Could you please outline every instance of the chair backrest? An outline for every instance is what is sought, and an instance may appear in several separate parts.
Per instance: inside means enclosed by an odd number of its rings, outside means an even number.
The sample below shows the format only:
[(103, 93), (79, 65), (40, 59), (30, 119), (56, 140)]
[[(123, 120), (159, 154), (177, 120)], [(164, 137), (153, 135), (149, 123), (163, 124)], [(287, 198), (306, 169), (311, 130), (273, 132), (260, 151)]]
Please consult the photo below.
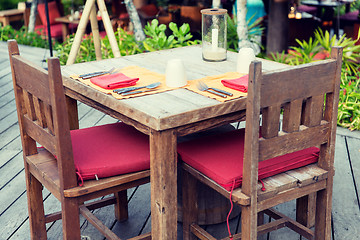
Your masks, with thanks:
[(61, 189), (65, 189), (77, 186), (77, 182), (73, 157), (68, 116), (62, 79), (59, 60), (56, 58), (48, 58), (48, 71), (41, 68), (28, 61), (19, 55), (18, 45), (15, 40), (8, 40), (9, 57), (12, 73), (16, 104), (23, 150), (25, 156), (37, 154), (37, 143), (56, 156), (60, 180)]
[[(342, 48), (332, 48), (331, 59), (311, 63), (271, 72), (262, 73), (261, 62), (254, 61), (250, 67), (246, 114), (245, 148), (242, 191), (246, 194), (255, 197), (257, 190), (258, 162), (278, 156), (315, 146), (320, 147), (318, 165), (331, 173), (333, 169), (336, 124), (342, 59)], [(259, 139), (260, 123), (260, 114), (261, 116), (261, 136)], [(280, 125), (280, 114), (283, 115), (281, 128)]]

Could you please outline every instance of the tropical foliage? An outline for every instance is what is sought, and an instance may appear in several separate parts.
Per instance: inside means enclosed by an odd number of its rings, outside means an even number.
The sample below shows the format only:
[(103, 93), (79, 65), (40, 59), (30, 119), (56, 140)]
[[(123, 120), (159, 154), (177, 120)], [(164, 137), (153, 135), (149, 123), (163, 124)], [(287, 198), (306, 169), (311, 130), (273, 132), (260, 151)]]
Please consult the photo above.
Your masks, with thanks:
[(314, 39), (312, 37), (307, 41), (296, 40), (299, 45), (298, 47), (290, 47), (288, 55), (284, 52), (280, 53), (272, 54), (270, 58), (275, 61), (292, 65), (297, 65), (307, 63), (321, 59), (325, 59), (330, 57), (331, 47), (336, 46), (341, 46), (343, 49), (343, 62), (341, 76), (341, 90), (339, 100), (338, 121), (338, 125), (353, 130), (360, 130), (360, 92), (359, 88), (360, 76), (359, 72), (360, 50), (360, 45), (355, 45), (360, 36), (356, 40), (349, 38), (344, 35), (337, 39), (336, 35), (331, 37), (328, 31), (324, 32), (320, 29), (315, 32)]
[[(159, 25), (158, 20), (154, 19), (153, 21), (145, 26), (144, 31), (146, 35), (146, 39), (141, 42), (136, 42), (134, 35), (125, 31), (121, 28), (118, 28), (115, 34), (118, 44), (121, 56), (137, 54), (147, 51), (154, 51), (173, 48), (190, 45), (199, 44), (200, 40), (192, 40), (189, 24), (184, 24), (178, 28), (178, 26), (174, 23), (170, 23), (169, 26), (172, 34), (166, 36), (167, 26), (163, 24)], [(96, 60), (92, 34), (91, 34), (84, 37), (81, 43), (79, 51), (75, 61), (76, 63)], [(65, 64), (69, 55), (74, 38), (74, 35), (70, 35), (62, 44), (58, 44), (55, 49), (60, 60), (60, 64)], [(103, 59), (114, 57), (108, 37), (106, 35), (101, 41), (101, 50)]]
[(18, 30), (13, 29), (11, 26), (12, 25), (8, 25), (4, 27), (0, 27), (0, 41), (6, 41), (10, 39), (16, 39), (19, 45), (20, 44), (27, 45), (31, 46), (44, 48), (48, 48), (48, 42), (36, 33), (34, 32), (27, 32), (27, 31), (26, 27), (22, 27)]

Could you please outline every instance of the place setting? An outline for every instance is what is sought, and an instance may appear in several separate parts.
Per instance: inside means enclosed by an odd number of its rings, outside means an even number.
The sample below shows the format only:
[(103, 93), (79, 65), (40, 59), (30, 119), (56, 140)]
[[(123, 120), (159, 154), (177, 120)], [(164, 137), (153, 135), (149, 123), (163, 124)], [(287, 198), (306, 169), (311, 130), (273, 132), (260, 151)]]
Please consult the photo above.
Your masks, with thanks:
[(237, 56), (236, 71), (223, 73), (223, 74), (208, 76), (202, 78), (189, 81), (187, 86), (185, 88), (192, 91), (197, 93), (217, 100), (221, 102), (229, 101), (234, 99), (243, 97), (247, 95), (248, 79), (248, 75), (249, 67), (252, 61), (255, 60), (255, 55), (253, 49), (249, 48), (241, 48), (238, 53)]
[(95, 89), (107, 94), (111, 94), (114, 98), (119, 99), (123, 99), (157, 93), (167, 91), (173, 89), (172, 87), (168, 87), (165, 83), (165, 75), (148, 70), (148, 69), (137, 66), (128, 66), (120, 69), (112, 68), (107, 71), (103, 71), (87, 73), (79, 75), (74, 75), (70, 77), (90, 86)]

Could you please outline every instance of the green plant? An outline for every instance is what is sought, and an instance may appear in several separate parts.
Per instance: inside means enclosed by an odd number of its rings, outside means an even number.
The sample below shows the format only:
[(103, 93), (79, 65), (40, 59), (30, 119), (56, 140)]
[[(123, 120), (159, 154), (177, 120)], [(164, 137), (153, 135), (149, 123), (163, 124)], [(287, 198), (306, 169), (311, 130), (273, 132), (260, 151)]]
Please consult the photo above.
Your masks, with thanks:
[[(238, 52), (238, 42), (239, 40), (237, 30), (237, 19), (235, 14), (232, 18), (228, 15), (227, 16), (227, 44), (228, 50), (236, 52)], [(251, 25), (250, 23), (255, 15), (250, 18), (249, 18), (247, 22), (248, 26), (248, 40), (253, 43), (255, 43), (261, 47), (259, 41), (259, 37), (260, 39), (262, 35), (264, 30), (264, 27), (262, 27), (262, 19), (259, 19), (255, 20)]]
[(172, 34), (168, 36), (166, 34), (167, 27), (164, 23), (159, 25), (158, 19), (154, 19), (149, 23), (145, 26), (144, 31), (147, 36), (143, 43), (144, 47), (147, 51), (155, 51), (164, 49), (168, 49), (178, 47), (198, 44), (201, 42), (198, 40), (191, 41), (193, 36), (190, 32), (190, 27), (188, 23), (184, 23), (179, 29), (176, 24), (172, 22), (169, 24), (169, 28), (172, 32)]
[(313, 40), (310, 36), (310, 38), (308, 42), (304, 40), (302, 41), (296, 39), (296, 41), (299, 45), (299, 47), (290, 47), (293, 51), (289, 52), (290, 55), (292, 55), (292, 58), (288, 58), (289, 64), (292, 65), (296, 65), (313, 62), (315, 57), (317, 53), (319, 53), (321, 49), (320, 48), (318, 39)]
[(280, 52), (282, 53), (275, 52), (277, 53), (271, 53), (271, 59), (274, 61), (281, 63), (288, 64), (289, 60), (288, 61), (289, 57), (285, 52), (285, 51)]
[(17, 8), (17, 4), (20, 2), (24, 2), (26, 0), (3, 0), (1, 1), (0, 2), (0, 10), (4, 10)]
[[(48, 41), (41, 36), (34, 32), (28, 32), (26, 27), (24, 26), (22, 27), (18, 30), (13, 29), (11, 25), (7, 25), (7, 26), (0, 28), (0, 41), (6, 41), (10, 39), (16, 39), (19, 45), (20, 44), (27, 45), (31, 46), (44, 48), (48, 48)], [(53, 42), (54, 45), (56, 45), (56, 42)]]
[(339, 46), (343, 48), (343, 62), (344, 68), (348, 68), (353, 74), (357, 73), (359, 66), (357, 65), (359, 65), (358, 61), (360, 60), (360, 45), (356, 45), (356, 43), (359, 39), (360, 35), (360, 30), (357, 39), (353, 39), (346, 37), (346, 33), (338, 39), (337, 39), (336, 35), (330, 37), (330, 35), (328, 31), (324, 32), (320, 29), (319, 29), (315, 31), (315, 37), (318, 41), (322, 48), (329, 53), (330, 53), (332, 45), (333, 46)]
[(360, 130), (360, 94), (359, 90), (360, 84), (360, 73), (358, 72), (354, 75), (349, 69), (343, 68), (341, 75), (341, 83), (340, 85), (341, 89), (339, 99), (338, 117), (337, 120), (338, 125), (348, 128), (351, 130)]
[(164, 24), (159, 24), (158, 20), (154, 19), (149, 23), (145, 26), (144, 31), (147, 36), (147, 37), (144, 42), (144, 46), (146, 50), (151, 51), (156, 51), (162, 49), (166, 49), (173, 48), (174, 40), (175, 40), (173, 35), (167, 36), (166, 36), (165, 32), (167, 28), (168, 27)]
[[(119, 49), (122, 56), (135, 54), (144, 52), (144, 49), (141, 44), (137, 43), (134, 36), (120, 28), (119, 27), (115, 33), (116, 39), (118, 43)], [(92, 61), (96, 60), (95, 50), (92, 33), (88, 35), (85, 35), (81, 42), (79, 51), (75, 60), (75, 63)], [(62, 44), (57, 45), (55, 49), (57, 53), (56, 55), (60, 60), (60, 64), (65, 65), (68, 58), (74, 39), (75, 35), (73, 34), (66, 39)], [(109, 40), (106, 35), (101, 41), (101, 51), (103, 59), (112, 58), (114, 57), (111, 46)]]
[(297, 65), (314, 61), (319, 60), (318, 56), (322, 54), (321, 59), (328, 58), (330, 57), (331, 48), (334, 46), (341, 46), (343, 49), (343, 61), (341, 75), (341, 80), (337, 122), (339, 126), (345, 127), (351, 130), (360, 130), (360, 95), (359, 91), (360, 79), (359, 66), (360, 56), (360, 45), (355, 45), (359, 38), (359, 36), (355, 40), (347, 37), (344, 35), (337, 39), (335, 35), (331, 37), (328, 31), (323, 32), (321, 29), (316, 30), (314, 35), (315, 39), (310, 38), (309, 41), (302, 41), (296, 40), (300, 47), (291, 47), (291, 50), (288, 55), (281, 53), (271, 54), (270, 59), (275, 61), (293, 65)]

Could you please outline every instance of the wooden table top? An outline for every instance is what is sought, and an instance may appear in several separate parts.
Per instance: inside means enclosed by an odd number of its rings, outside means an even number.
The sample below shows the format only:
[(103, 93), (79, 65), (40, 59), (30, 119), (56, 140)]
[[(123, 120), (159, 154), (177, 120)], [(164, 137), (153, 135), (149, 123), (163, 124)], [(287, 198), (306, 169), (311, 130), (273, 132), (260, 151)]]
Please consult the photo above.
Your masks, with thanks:
[(18, 15), (24, 14), (24, 10), (15, 9), (12, 9), (8, 10), (4, 10), (0, 11), (0, 17), (4, 17), (5, 15), (5, 17), (9, 16)]
[[(208, 119), (221, 115), (245, 109), (245, 98), (236, 99), (223, 103), (185, 89), (178, 89), (160, 93), (127, 99), (118, 100), (111, 96), (100, 92), (78, 81), (73, 80), (67, 77), (74, 74), (82, 74), (90, 71), (100, 71), (107, 70), (113, 67), (120, 68), (131, 65), (135, 65), (146, 68), (152, 71), (165, 74), (166, 64), (168, 60), (175, 58), (179, 58), (183, 60), (186, 69), (188, 80), (191, 80), (222, 73), (235, 71), (236, 65), (236, 53), (228, 52), (226, 61), (220, 62), (207, 62), (202, 60), (201, 50), (201, 46), (192, 46), (134, 55), (118, 58), (70, 65), (62, 67), (62, 73), (64, 77), (64, 83), (65, 87), (91, 99), (99, 104), (122, 114), (142, 124), (155, 130), (165, 130)], [(274, 62), (261, 59), (264, 71), (269, 71), (287, 67), (286, 65), (281, 64)]]

